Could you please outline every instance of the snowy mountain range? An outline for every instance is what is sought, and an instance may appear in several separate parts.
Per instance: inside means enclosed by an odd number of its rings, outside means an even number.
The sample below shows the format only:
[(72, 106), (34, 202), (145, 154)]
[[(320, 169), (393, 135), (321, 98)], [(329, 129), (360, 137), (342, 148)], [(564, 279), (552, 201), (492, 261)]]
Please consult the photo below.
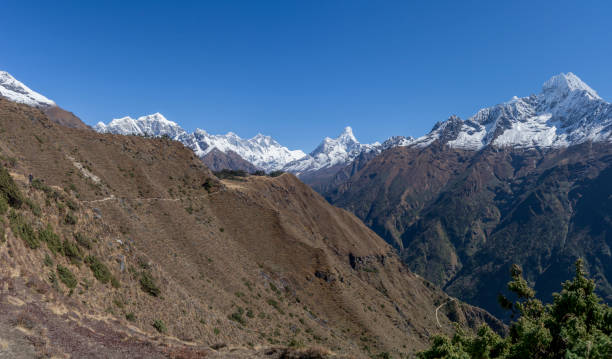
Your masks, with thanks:
[(430, 133), (411, 142), (409, 146), (427, 146), (437, 140), (451, 147), (477, 150), (489, 145), (497, 147), (538, 148), (551, 148), (566, 147), (589, 141), (599, 142), (612, 140), (612, 105), (604, 100), (592, 89), (572, 73), (558, 74), (545, 82), (539, 94), (521, 98), (515, 97), (509, 101), (492, 107), (482, 109), (465, 121), (455, 116), (436, 124)]
[[(363, 153), (378, 153), (394, 146), (407, 146), (424, 147), (436, 142), (455, 148), (478, 150), (486, 146), (528, 148), (550, 148), (565, 147), (589, 141), (595, 142), (612, 141), (612, 105), (604, 100), (591, 88), (571, 72), (554, 76), (545, 82), (539, 94), (520, 98), (514, 97), (510, 101), (482, 109), (466, 120), (452, 115), (448, 120), (436, 124), (430, 133), (418, 138), (395, 136), (381, 143), (361, 144), (354, 136), (351, 127), (347, 127), (337, 138), (326, 137), (317, 148), (308, 154), (300, 150), (290, 150), (270, 137), (259, 134), (249, 139), (244, 139), (231, 132), (224, 135), (213, 135), (199, 128), (190, 133), (158, 113), (137, 118), (125, 117), (113, 120), (107, 124), (100, 122), (94, 128), (99, 132), (127, 135), (164, 136), (180, 141), (193, 150), (198, 157), (204, 158), (216, 149), (214, 155), (227, 154), (236, 155), (265, 171), (281, 170), (301, 175), (348, 164)], [(60, 110), (53, 101), (29, 88), (6, 72), (0, 70), (0, 96), (16, 102), (43, 109), (50, 116), (56, 115), (57, 111), (48, 111), (48, 109)], [(78, 121), (74, 127), (79, 127), (82, 123), (70, 113)]]
[(234, 133), (230, 132), (224, 135), (212, 135), (201, 129), (197, 129), (192, 133), (187, 132), (176, 123), (168, 120), (160, 112), (152, 115), (143, 116), (136, 119), (125, 117), (112, 120), (109, 124), (99, 123), (95, 126), (95, 130), (102, 133), (110, 133), (126, 135), (157, 136), (167, 136), (184, 144), (193, 150), (198, 157), (203, 158), (215, 149), (225, 153), (233, 151), (245, 160), (268, 172), (283, 168), (286, 164), (306, 156), (304, 152), (297, 150), (291, 150), (281, 145), (269, 136), (259, 134), (250, 139), (243, 139)]
[(212, 135), (201, 129), (196, 129), (193, 133), (189, 133), (180, 127), (177, 123), (168, 120), (160, 113), (137, 118), (125, 117), (113, 120), (107, 124), (100, 122), (95, 126), (95, 130), (102, 133), (111, 133), (125, 135), (158, 136), (167, 136), (181, 142), (193, 150), (198, 157), (203, 158), (216, 149), (224, 153), (233, 152), (254, 165), (268, 172), (277, 170), (281, 170), (297, 174), (301, 174), (348, 163), (364, 152), (376, 151), (405, 142), (405, 137), (395, 137), (385, 142), (384, 146), (378, 143), (370, 144), (360, 144), (353, 134), (351, 127), (346, 127), (338, 137), (333, 139), (326, 137), (318, 147), (308, 155), (300, 150), (291, 150), (281, 145), (271, 137), (259, 134), (249, 139), (244, 139), (232, 132), (222, 135)]

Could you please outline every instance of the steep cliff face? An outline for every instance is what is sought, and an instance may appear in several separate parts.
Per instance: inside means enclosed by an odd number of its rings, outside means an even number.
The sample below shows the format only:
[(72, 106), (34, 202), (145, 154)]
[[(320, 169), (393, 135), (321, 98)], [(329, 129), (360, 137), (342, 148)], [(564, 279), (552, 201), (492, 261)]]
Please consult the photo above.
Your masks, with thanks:
[(11, 344), (19, 343), (25, 352), (78, 356), (104, 354), (111, 358), (126, 355), (190, 357), (222, 355), (235, 347), (246, 356), (267, 356), (280, 351), (261, 351), (258, 347), (321, 346), (338, 354), (364, 357), (383, 352), (407, 354), (425, 346), (431, 334), (452, 332), (452, 320), (472, 328), (485, 321), (502, 328), (488, 313), (460, 302), (435, 310), (451, 298), (404, 266), (389, 245), (347, 211), (331, 206), (325, 199), (290, 174), (274, 178), (252, 176), (238, 181), (219, 181), (192, 151), (170, 139), (115, 135), (62, 127), (47, 119), (40, 110), (0, 99), (0, 155), (26, 201), (2, 215), (6, 241), (0, 247), (4, 298), (0, 328), (10, 334)]

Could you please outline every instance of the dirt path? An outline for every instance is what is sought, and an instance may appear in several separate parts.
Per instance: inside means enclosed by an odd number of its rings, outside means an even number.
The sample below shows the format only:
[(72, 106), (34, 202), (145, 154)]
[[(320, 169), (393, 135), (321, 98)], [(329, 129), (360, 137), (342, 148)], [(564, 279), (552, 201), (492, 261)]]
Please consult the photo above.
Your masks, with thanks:
[(453, 301), (456, 301), (456, 298), (451, 298), (437, 307), (435, 311), (435, 316), (437, 324), (437, 325), (440, 329), (442, 327), (439, 321), (438, 314), (439, 309), (440, 309), (445, 305)]

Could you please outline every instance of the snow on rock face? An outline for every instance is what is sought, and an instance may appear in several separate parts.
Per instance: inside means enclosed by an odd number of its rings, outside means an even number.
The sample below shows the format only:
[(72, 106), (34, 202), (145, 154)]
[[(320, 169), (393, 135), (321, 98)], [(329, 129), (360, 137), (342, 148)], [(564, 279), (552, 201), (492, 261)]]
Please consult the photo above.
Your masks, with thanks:
[(127, 135), (154, 136), (168, 136), (174, 139), (185, 133), (185, 132), (177, 123), (167, 120), (161, 113), (156, 113), (154, 114), (140, 117), (136, 120), (128, 116), (118, 119), (114, 119), (107, 125), (100, 121), (95, 127), (96, 131), (103, 133), (111, 133)]
[(541, 94), (520, 98), (515, 97), (510, 101), (480, 110), (473, 116), (465, 121), (454, 116), (443, 122), (436, 124), (430, 133), (413, 141), (409, 145), (421, 147), (427, 146), (437, 140), (451, 147), (476, 150), (489, 145), (500, 147), (538, 148), (549, 147), (564, 147), (588, 141), (608, 141), (612, 139), (612, 105), (599, 97), (597, 93), (572, 73), (555, 75), (543, 84)]
[(346, 127), (342, 133), (338, 137), (334, 139), (326, 137), (317, 148), (308, 155), (302, 158), (287, 164), (282, 170), (294, 173), (298, 175), (308, 172), (322, 169), (332, 167), (339, 164), (346, 164), (353, 160), (362, 153), (376, 150), (380, 150), (381, 146), (379, 143), (369, 144), (363, 144), (359, 143), (353, 134), (351, 127)]
[(32, 90), (22, 83), (17, 80), (7, 72), (3, 71), (0, 71), (0, 96), (14, 102), (21, 103), (34, 107), (51, 107), (56, 106), (55, 102)]
[(174, 122), (168, 120), (162, 115), (158, 113), (152, 115), (144, 116), (134, 119), (127, 117), (112, 120), (109, 124), (99, 123), (95, 126), (95, 130), (102, 133), (110, 133), (126, 135), (157, 136), (167, 136), (182, 143), (193, 150), (198, 157), (203, 157), (215, 148), (222, 152), (233, 151), (257, 167), (269, 172), (280, 169), (287, 163), (303, 157), (305, 153), (299, 150), (292, 151), (281, 145), (270, 137), (259, 134), (250, 139), (243, 139), (231, 132), (225, 135), (212, 135), (201, 129), (197, 129), (192, 133), (187, 132)]

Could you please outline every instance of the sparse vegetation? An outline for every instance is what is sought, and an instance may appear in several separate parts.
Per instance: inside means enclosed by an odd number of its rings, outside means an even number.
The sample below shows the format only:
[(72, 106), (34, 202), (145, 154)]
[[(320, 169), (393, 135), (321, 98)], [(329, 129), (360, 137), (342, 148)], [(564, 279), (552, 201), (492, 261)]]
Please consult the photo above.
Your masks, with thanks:
[(53, 265), (53, 262), (51, 258), (47, 252), (45, 255), (44, 261), (44, 265), (49, 267)]
[(82, 253), (78, 246), (73, 242), (66, 239), (62, 242), (62, 246), (63, 254), (74, 264), (79, 264), (82, 260)]
[(279, 303), (276, 300), (272, 299), (268, 299), (267, 302), (269, 305), (276, 309), (279, 313), (284, 314), (284, 312), (280, 307)]
[(79, 245), (87, 249), (91, 249), (92, 247), (92, 240), (81, 232), (78, 232), (74, 234), (74, 238)]
[(136, 317), (134, 313), (132, 312), (125, 314), (126, 321), (127, 320), (133, 322), (136, 320)]
[(0, 196), (4, 198), (12, 208), (20, 208), (24, 200), (21, 192), (5, 167), (0, 165)]
[(40, 243), (32, 227), (21, 214), (13, 210), (8, 215), (11, 228), (14, 234), (22, 239), (26, 244), (29, 248), (34, 249), (40, 247)]
[(60, 281), (65, 284), (68, 288), (72, 289), (75, 288), (78, 282), (75, 276), (70, 270), (70, 269), (59, 264), (57, 266), (57, 271)]
[(68, 225), (76, 225), (78, 220), (75, 214), (71, 212), (68, 212), (64, 217), (64, 223)]
[(4, 196), (0, 196), (0, 215), (2, 215), (6, 213), (9, 207), (9, 205), (5, 197)]
[(243, 318), (244, 310), (242, 307), (238, 307), (236, 311), (228, 316), (228, 320), (229, 319), (243, 325), (246, 325), (246, 320)]
[(161, 293), (161, 292), (154, 279), (150, 273), (145, 271), (143, 271), (140, 276), (140, 280), (139, 280), (142, 290), (151, 295), (151, 296), (158, 297)]
[(207, 178), (204, 182), (202, 186), (206, 191), (210, 193), (214, 186), (214, 183), (211, 178)]
[(166, 333), (167, 331), (166, 325), (165, 324), (162, 320), (158, 319), (159, 320), (155, 320), (152, 325), (159, 333)]
[(119, 281), (115, 276), (111, 276), (110, 280), (111, 284), (112, 287), (117, 289), (118, 288), (121, 286)]
[(39, 217), (42, 215), (42, 211), (39, 205), (35, 203), (35, 202), (28, 198), (26, 198), (25, 197), (24, 202), (30, 210), (35, 216)]
[(248, 174), (246, 171), (242, 170), (238, 170), (222, 169), (224, 170), (213, 172), (213, 173), (216, 177), (220, 179), (239, 180), (244, 180), (242, 179), (248, 176)]
[(50, 251), (54, 253), (58, 253), (63, 251), (63, 246), (60, 237), (53, 230), (53, 229), (49, 223), (46, 227), (39, 229), (38, 234), (38, 238), (41, 242), (45, 242)]
[(87, 263), (95, 278), (99, 281), (104, 284), (108, 283), (112, 279), (112, 274), (106, 265), (102, 262), (96, 257), (92, 255), (88, 255), (85, 259), (85, 263)]
[(273, 171), (268, 174), (269, 177), (274, 177), (272, 178), (280, 176), (286, 172), (279, 170), (276, 171)]
[[(65, 199), (66, 206), (71, 210), (74, 211), (78, 210), (79, 207), (78, 206), (75, 202), (69, 199)], [(71, 185), (71, 188), (75, 187), (73, 186), (75, 185)], [(74, 188), (74, 191), (76, 191), (76, 188)]]

